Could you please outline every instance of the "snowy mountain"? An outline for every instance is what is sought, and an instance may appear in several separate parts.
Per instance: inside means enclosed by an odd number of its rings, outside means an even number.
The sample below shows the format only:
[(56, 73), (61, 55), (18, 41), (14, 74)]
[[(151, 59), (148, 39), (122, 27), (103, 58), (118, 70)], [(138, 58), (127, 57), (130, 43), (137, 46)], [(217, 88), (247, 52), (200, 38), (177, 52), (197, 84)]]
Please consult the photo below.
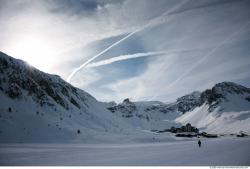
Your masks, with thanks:
[(154, 130), (163, 130), (170, 127), (175, 126), (175, 127), (180, 126), (179, 121), (177, 124), (174, 120), (186, 112), (194, 109), (198, 106), (200, 106), (200, 98), (201, 92), (196, 91), (179, 98), (173, 103), (165, 103), (158, 101), (133, 102), (131, 102), (127, 97), (122, 103), (109, 105), (107, 107), (108, 110), (117, 115), (124, 118), (127, 122), (133, 125), (134, 127), (143, 129)]
[(109, 110), (114, 114), (124, 119), (127, 123), (131, 124), (134, 128), (140, 129), (153, 130), (162, 130), (168, 128), (172, 126), (179, 126), (176, 122), (172, 121), (181, 114), (173, 108), (170, 104), (166, 104), (158, 101), (138, 102), (131, 102), (127, 97), (122, 103), (118, 104), (108, 107), (106, 108)]
[[(127, 99), (125, 99), (122, 103), (108, 107), (111, 112), (117, 114), (126, 119), (128, 123), (136, 124), (137, 127), (148, 129), (156, 129), (160, 130), (168, 128), (172, 126), (180, 126), (180, 124), (185, 125), (186, 123), (190, 123), (202, 131), (206, 131), (212, 133), (237, 133), (241, 131), (250, 133), (250, 89), (240, 85), (230, 82), (217, 83), (212, 89), (205, 90), (204, 92), (198, 92), (196, 91), (181, 97), (176, 100), (175, 102), (168, 104), (160, 102), (132, 102)], [(143, 121), (149, 121), (147, 123)]]
[[(0, 142), (80, 142), (101, 142), (106, 141), (110, 142), (125, 141), (130, 138), (138, 141), (155, 139), (155, 134), (149, 131), (156, 130), (164, 130), (173, 126), (180, 126), (184, 124), (189, 123), (203, 131), (214, 133), (233, 133), (242, 131), (250, 133), (250, 89), (231, 82), (218, 83), (214, 87), (203, 92), (194, 92), (179, 98), (174, 103), (165, 103), (157, 101), (133, 102), (127, 99), (118, 104), (114, 102), (105, 103), (98, 101), (89, 94), (77, 88), (66, 82), (58, 76), (44, 73), (21, 60), (15, 59), (3, 53), (0, 53)], [(157, 136), (159, 140), (174, 139), (165, 134)]]
[(224, 82), (216, 84), (212, 89), (205, 90), (201, 93), (199, 106), (196, 106), (196, 108), (187, 112), (183, 115), (174, 120), (183, 124), (189, 123), (188, 122), (197, 127), (211, 133), (234, 133), (242, 131), (250, 133), (250, 89), (240, 85), (230, 82)]
[(176, 100), (176, 102), (172, 103), (165, 103), (158, 101), (133, 102), (131, 102), (128, 98), (123, 101), (122, 103), (118, 104), (117, 104), (113, 102), (108, 104), (107, 109), (111, 111), (113, 113), (118, 112), (122, 115), (121, 116), (126, 118), (137, 117), (147, 119), (154, 119), (157, 117), (154, 117), (155, 113), (158, 113), (164, 116), (169, 116), (169, 114), (173, 113), (178, 116), (185, 113), (186, 112), (192, 110), (196, 107), (201, 105), (200, 104), (201, 100), (200, 99), (201, 93), (197, 91), (191, 93), (181, 97)]
[(105, 133), (119, 133), (130, 128), (123, 121), (107, 111), (104, 105), (89, 94), (81, 90), (74, 87), (60, 78), (59, 76), (47, 74), (36, 69), (25, 62), (13, 58), (3, 53), (0, 53), (0, 138), (2, 142), (11, 141), (28, 141), (32, 142), (55, 141), (80, 140), (86, 142)]

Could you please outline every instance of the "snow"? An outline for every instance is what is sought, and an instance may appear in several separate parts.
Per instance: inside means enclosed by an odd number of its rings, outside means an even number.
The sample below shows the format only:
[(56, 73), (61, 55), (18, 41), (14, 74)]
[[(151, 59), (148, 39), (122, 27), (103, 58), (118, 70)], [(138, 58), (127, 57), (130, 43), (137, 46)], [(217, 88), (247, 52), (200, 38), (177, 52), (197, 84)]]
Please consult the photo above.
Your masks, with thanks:
[(123, 102), (113, 106), (112, 106), (108, 108), (112, 108), (113, 112), (116, 116), (121, 118), (128, 124), (134, 128), (138, 129), (151, 130), (164, 130), (173, 126), (177, 127), (181, 126), (175, 122), (174, 119), (175, 119), (181, 115), (181, 113), (175, 110), (169, 109), (170, 105), (162, 102), (156, 101), (132, 102), (128, 100), (123, 101)]
[[(177, 137), (172, 133), (163, 133), (151, 132), (155, 130), (163, 130), (189, 122), (194, 126), (209, 133), (226, 134), (236, 133), (243, 131), (250, 134), (250, 103), (246, 98), (250, 97), (250, 89), (230, 83), (222, 83), (217, 85), (216, 90), (210, 93), (203, 93), (205, 97), (214, 94), (222, 94), (223, 98), (218, 96), (212, 105), (206, 101), (201, 102), (200, 93), (196, 92), (183, 96), (173, 103), (165, 103), (157, 101), (143, 102), (131, 102), (126, 98), (123, 103), (117, 104), (113, 102), (105, 103), (97, 100), (89, 94), (72, 86), (57, 76), (44, 73), (28, 65), (24, 62), (0, 53), (0, 59), (3, 63), (0, 67), (0, 143), (0, 165), (249, 165), (249, 138), (238, 139), (230, 137), (221, 137), (217, 139), (202, 139), (202, 148), (197, 148), (197, 138), (187, 138)], [(9, 86), (16, 86), (16, 88), (10, 90)], [(115, 111), (109, 111), (112, 105)]]
[[(20, 60), (15, 59), (0, 52), (0, 61), (6, 64), (0, 64), (0, 138), (0, 142), (71, 142), (78, 141), (86, 143), (91, 140), (100, 140), (100, 137), (108, 132), (107, 136), (121, 133), (125, 134), (133, 131), (134, 129), (121, 118), (116, 116), (106, 109), (105, 105), (98, 101), (89, 94), (82, 90), (75, 88), (66, 82), (62, 80), (59, 76), (47, 74), (42, 72)], [(6, 92), (12, 84), (18, 84), (20, 95), (15, 98), (8, 97)], [(56, 95), (62, 99), (56, 99), (52, 97), (54, 92), (59, 95)], [(72, 103), (71, 98), (79, 105), (78, 107)], [(39, 92), (44, 94), (44, 98), (39, 96)], [(41, 101), (46, 101), (46, 104), (40, 105)], [(77, 130), (81, 130), (81, 134), (77, 134)], [(11, 107), (11, 113), (9, 110)]]
[(202, 147), (198, 149), (197, 140), (187, 141), (179, 141), (171, 142), (138, 144), (134, 143), (128, 144), (54, 144), (0, 144), (0, 165), (37, 165), (41, 166), (52, 165), (69, 165), (98, 166), (102, 165), (107, 166), (142, 166), (163, 166), (167, 165), (176, 166), (236, 166), (245, 166), (250, 165), (250, 138), (220, 138), (218, 139), (206, 139), (202, 140)]
[(207, 132), (217, 134), (221, 134), (238, 133), (242, 131), (246, 133), (250, 134), (250, 103), (244, 98), (248, 95), (234, 94), (227, 94), (226, 100), (222, 100), (220, 104), (211, 112), (209, 110), (209, 106), (206, 102), (202, 106), (198, 107), (191, 111), (187, 112), (183, 115), (175, 119), (175, 121), (183, 124), (190, 123), (194, 126), (198, 128)]

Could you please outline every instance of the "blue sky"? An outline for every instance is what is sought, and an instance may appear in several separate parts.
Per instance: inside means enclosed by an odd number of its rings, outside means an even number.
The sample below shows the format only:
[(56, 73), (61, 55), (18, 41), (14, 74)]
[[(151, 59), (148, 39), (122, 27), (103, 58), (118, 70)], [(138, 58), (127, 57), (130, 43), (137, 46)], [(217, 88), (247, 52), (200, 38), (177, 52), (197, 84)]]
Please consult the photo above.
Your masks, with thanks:
[(139, 30), (134, 34), (95, 59), (91, 63), (99, 62), (104, 64), (94, 67), (84, 67), (72, 77), (71, 83), (95, 96), (99, 101), (121, 101), (125, 98), (129, 98), (135, 101), (142, 100), (149, 100), (172, 101), (178, 97), (196, 90), (203, 90), (211, 87), (216, 83), (224, 81), (232, 81), (250, 87), (250, 2), (246, 0), (159, 0), (155, 1), (149, 0), (35, 0), (0, 0), (0, 25), (1, 29), (0, 36), (0, 50), (14, 57), (25, 60), (36, 67), (46, 72), (60, 75), (65, 81), (71, 72), (97, 54), (134, 31)]

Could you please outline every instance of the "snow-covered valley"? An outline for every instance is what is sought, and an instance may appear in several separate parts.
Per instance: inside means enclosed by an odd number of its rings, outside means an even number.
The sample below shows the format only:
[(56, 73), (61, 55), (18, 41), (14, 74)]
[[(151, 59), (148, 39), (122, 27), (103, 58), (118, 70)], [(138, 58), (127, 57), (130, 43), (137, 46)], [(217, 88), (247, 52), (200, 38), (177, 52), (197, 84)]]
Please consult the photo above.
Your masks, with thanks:
[(158, 143), (136, 144), (55, 144), (0, 144), (0, 165), (37, 165), (42, 166), (65, 165), (76, 166), (74, 165), (89, 166), (149, 166), (163, 166), (167, 165), (174, 166), (228, 166), (250, 165), (250, 138), (240, 139), (225, 138), (223, 139), (202, 140), (202, 146), (199, 148), (196, 140), (190, 141), (179, 141)]
[[(101, 102), (86, 92), (71, 85), (58, 76), (44, 73), (22, 61), (13, 58), (1, 52), (0, 54), (0, 165), (250, 165), (249, 150), (250, 141), (249, 137), (250, 131), (250, 89), (232, 82), (223, 82), (216, 84), (210, 89), (200, 92), (196, 91), (181, 97), (171, 104), (157, 101), (134, 102), (126, 98), (122, 103), (108, 102)], [(208, 139), (203, 135), (199, 135), (203, 132), (215, 134), (217, 138)], [(190, 138), (179, 136), (177, 138), (178, 133), (184, 133), (193, 132)], [(202, 148), (198, 148), (197, 139), (202, 139)], [(190, 132), (187, 123), (191, 123), (195, 130)], [(170, 131), (174, 127), (174, 132)]]
[[(207, 132), (215, 134), (236, 134), (242, 132), (250, 135), (250, 89), (232, 82), (224, 82), (216, 84), (212, 89), (208, 89), (202, 92), (196, 91), (181, 97), (172, 103), (167, 103), (156, 101), (133, 102), (126, 98), (122, 103), (108, 102), (100, 102), (94, 97), (82, 90), (77, 88), (66, 82), (58, 76), (44, 73), (21, 60), (15, 59), (3, 53), (0, 53), (0, 70), (1, 74), (0, 79), (0, 142), (81, 142), (85, 143), (98, 142), (114, 142), (117, 140), (121, 141), (125, 139), (113, 139), (111, 138), (122, 137), (143, 136), (145, 139), (145, 133), (141, 134), (142, 131), (161, 131), (175, 127), (180, 127), (189, 123), (196, 127), (202, 132)], [(153, 137), (149, 133), (148, 140)]]

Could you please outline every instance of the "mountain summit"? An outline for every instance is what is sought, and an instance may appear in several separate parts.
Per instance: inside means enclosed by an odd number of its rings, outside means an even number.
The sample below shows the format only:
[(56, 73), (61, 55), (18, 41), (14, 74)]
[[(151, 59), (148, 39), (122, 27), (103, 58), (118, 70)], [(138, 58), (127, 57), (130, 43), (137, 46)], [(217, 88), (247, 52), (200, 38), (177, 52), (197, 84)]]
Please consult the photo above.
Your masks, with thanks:
[(151, 123), (143, 123), (143, 127), (163, 130), (165, 128), (172, 126), (176, 126), (180, 123), (183, 125), (190, 123), (202, 130), (212, 133), (234, 133), (243, 131), (246, 132), (250, 132), (250, 89), (232, 82), (223, 82), (214, 85), (213, 87), (202, 92), (198, 92), (196, 91), (179, 98), (174, 103), (150, 102), (124, 102), (120, 104), (112, 106), (108, 108), (112, 113), (115, 113), (123, 117), (132, 124), (139, 118), (141, 118), (137, 124), (146, 119)]
[[(144, 140), (152, 139), (152, 134), (148, 131), (157, 130), (164, 130), (174, 126), (180, 126), (184, 124), (189, 123), (203, 131), (207, 131), (213, 133), (233, 133), (242, 131), (250, 133), (250, 89), (240, 85), (230, 82), (223, 82), (217, 84), (213, 87), (202, 92), (193, 92), (179, 98), (174, 103), (165, 103), (157, 101), (141, 102), (133, 102), (127, 98), (121, 103), (117, 104), (113, 102), (106, 103), (100, 102), (89, 94), (77, 88), (66, 82), (58, 76), (45, 73), (35, 68), (21, 60), (15, 59), (5, 54), (0, 52), (0, 142), (60, 142), (75, 141), (86, 142), (115, 141), (130, 137), (137, 140), (146, 139)], [(166, 139), (167, 135), (162, 135), (162, 139)]]
[(51, 75), (38, 70), (21, 60), (15, 59), (3, 53), (0, 53), (0, 110), (0, 140), (4, 142), (9, 141), (29, 141), (33, 142), (56, 141), (79, 140), (86, 142), (92, 138), (107, 132), (112, 133), (120, 133), (121, 131), (120, 124), (123, 130), (130, 128), (120, 120), (108, 111), (103, 103), (99, 102), (89, 94), (79, 89), (74, 87), (56, 75)]
[(199, 105), (192, 110), (187, 112), (183, 115), (177, 118), (176, 121), (184, 124), (187, 123), (191, 123), (197, 127), (205, 130), (212, 133), (232, 133), (236, 132), (245, 131), (250, 132), (250, 89), (232, 82), (223, 82), (215, 85), (212, 89), (208, 89), (201, 93), (199, 101)]

